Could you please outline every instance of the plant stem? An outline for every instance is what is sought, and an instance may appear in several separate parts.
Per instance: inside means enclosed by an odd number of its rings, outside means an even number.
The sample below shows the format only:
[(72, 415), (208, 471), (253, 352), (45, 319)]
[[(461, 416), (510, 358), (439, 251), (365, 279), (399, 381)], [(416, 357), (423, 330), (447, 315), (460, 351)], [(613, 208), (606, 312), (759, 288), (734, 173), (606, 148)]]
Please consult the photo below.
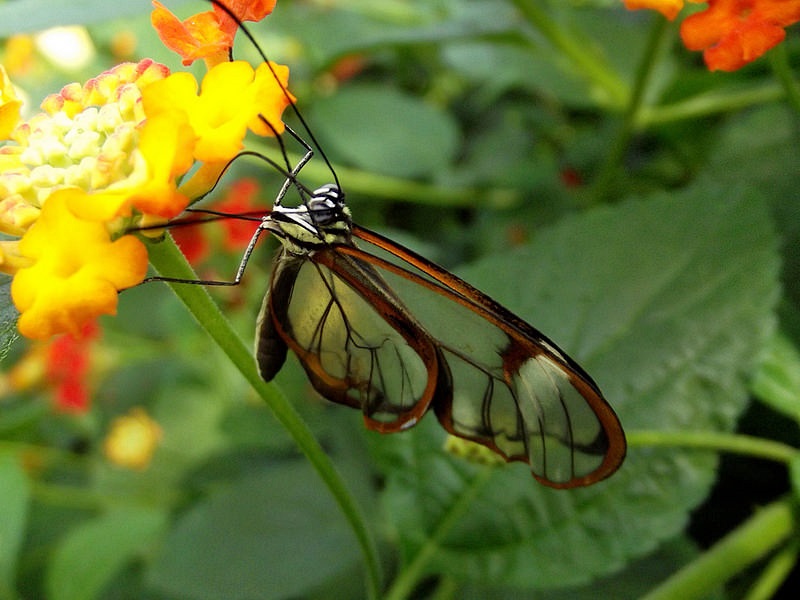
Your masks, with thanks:
[(769, 54), (772, 70), (785, 92), (787, 101), (793, 110), (796, 118), (800, 115), (800, 87), (794, 78), (794, 74), (789, 63), (788, 54), (785, 43), (780, 43), (777, 47), (773, 48)]
[[(258, 373), (250, 350), (233, 329), (203, 286), (179, 283), (171, 285), (173, 291), (261, 397), (287, 431), (318, 473), (339, 505), (355, 534), (362, 549), (367, 569), (368, 592), (371, 598), (378, 598), (382, 579), (376, 546), (363, 514), (329, 457), (325, 453), (311, 431), (294, 408), (276, 387), (263, 381)], [(183, 255), (169, 237), (165, 242), (151, 245), (149, 249), (150, 261), (159, 273), (167, 274), (171, 277), (193, 280), (197, 279)]]
[[(425, 205), (459, 207), (470, 207), (479, 204), (498, 209), (508, 208), (520, 202), (521, 197), (519, 191), (509, 188), (480, 189), (465, 187), (453, 187), (413, 181), (365, 171), (335, 164), (336, 172), (340, 180), (348, 182), (346, 192), (364, 194), (376, 199), (398, 200)], [(303, 169), (302, 174), (303, 180), (318, 185), (331, 182), (333, 178), (329, 169), (323, 162), (311, 160)], [(250, 145), (253, 150), (268, 155), (271, 149), (266, 143), (256, 141)], [(297, 164), (301, 158), (299, 154), (289, 152), (287, 156), (291, 164)], [(248, 160), (253, 160), (254, 156), (248, 155)]]
[(541, 7), (537, 0), (513, 0), (514, 4), (527, 21), (555, 48), (564, 56), (568, 58), (571, 62), (584, 77), (603, 91), (609, 100), (609, 105), (619, 107), (624, 105), (629, 95), (627, 86), (607, 64), (598, 58), (599, 54), (581, 38), (561, 28)]
[(465, 489), (463, 493), (443, 516), (438, 525), (418, 551), (411, 561), (406, 565), (395, 580), (385, 596), (385, 600), (402, 600), (410, 596), (421, 577), (425, 575), (429, 560), (438, 550), (445, 537), (470, 507), (472, 502), (484, 486), (489, 481), (494, 470), (492, 467), (485, 467), (476, 476)]
[(800, 450), (788, 445), (770, 440), (744, 435), (705, 431), (676, 431), (640, 430), (630, 432), (626, 435), (629, 447), (668, 446), (693, 448), (727, 452), (781, 462), (788, 464), (798, 456)]
[(729, 88), (715, 90), (700, 94), (673, 104), (650, 107), (643, 107), (639, 113), (636, 125), (638, 129), (684, 120), (692, 120), (707, 116), (725, 113), (753, 106), (781, 100), (785, 95), (785, 89), (773, 82), (751, 86), (744, 88), (739, 87), (735, 89)]
[(796, 564), (800, 547), (796, 540), (782, 549), (770, 560), (757, 580), (749, 590), (743, 600), (769, 600), (775, 597), (775, 594), (790, 574)]
[(645, 596), (641, 600), (672, 600), (676, 598), (683, 600), (705, 598), (718, 587), (767, 554), (792, 535), (795, 523), (792, 507), (789, 500), (781, 500), (759, 510), (748, 520), (726, 536), (706, 552), (677, 572)]
[(646, 91), (655, 68), (662, 47), (670, 30), (669, 22), (659, 16), (655, 16), (645, 50), (636, 72), (633, 87), (616, 134), (592, 184), (590, 197), (596, 204), (605, 201), (610, 193), (611, 184), (620, 172), (624, 157), (637, 123), (639, 112), (642, 110)]

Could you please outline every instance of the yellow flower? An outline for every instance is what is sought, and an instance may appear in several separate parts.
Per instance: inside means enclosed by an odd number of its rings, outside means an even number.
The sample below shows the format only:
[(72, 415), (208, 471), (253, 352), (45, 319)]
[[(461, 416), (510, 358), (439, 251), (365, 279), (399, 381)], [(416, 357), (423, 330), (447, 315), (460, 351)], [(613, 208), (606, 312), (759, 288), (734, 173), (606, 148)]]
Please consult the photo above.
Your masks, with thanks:
[[(88, 81), (85, 85), (73, 84), (64, 87), (60, 93), (48, 96), (42, 103), (43, 112), (18, 125), (11, 135), (12, 142), (0, 149), (0, 231), (14, 235), (22, 235), (33, 222), (50, 194), (61, 188), (73, 187), (92, 193), (111, 193), (97, 198), (114, 198), (121, 193), (129, 195), (132, 187), (140, 187), (150, 180), (152, 168), (138, 148), (140, 133), (145, 117), (141, 104), (141, 88), (168, 74), (167, 68), (148, 59), (137, 63), (125, 63)], [(117, 204), (106, 208), (101, 220), (129, 213), (129, 206)], [(74, 211), (85, 217), (78, 206)]]
[(283, 111), (294, 98), (285, 91), (288, 80), (288, 67), (271, 63), (272, 68), (280, 78), (280, 84), (276, 81), (266, 62), (254, 70), (250, 64), (241, 61), (216, 64), (205, 76), (199, 94), (196, 81), (189, 73), (176, 73), (147, 87), (143, 93), (143, 107), (149, 118), (165, 111), (183, 110), (192, 129), (198, 137), (194, 153), (196, 160), (210, 163), (227, 162), (242, 150), (244, 137), (248, 129), (260, 135), (272, 135), (272, 131), (261, 119), (268, 121), (279, 135), (285, 129), (280, 117)]
[(76, 218), (68, 209), (68, 202), (86, 192), (68, 188), (53, 193), (48, 199), (38, 219), (19, 243), (20, 253), (32, 261), (31, 266), (19, 269), (14, 277), (11, 288), (12, 297), (21, 314), (18, 323), (19, 332), (29, 338), (45, 338), (61, 332), (68, 332), (77, 335), (84, 323), (102, 314), (116, 314), (118, 290), (135, 285), (144, 278), (147, 268), (147, 252), (142, 242), (133, 236), (127, 235), (113, 241), (104, 224)]
[(74, 197), (69, 209), (80, 218), (99, 221), (110, 221), (119, 216), (130, 216), (134, 208), (144, 215), (152, 215), (168, 219), (178, 215), (190, 204), (190, 198), (178, 191), (177, 180), (193, 166), (192, 152), (196, 138), (183, 113), (176, 111), (166, 111), (153, 117), (148, 117), (138, 133), (138, 141), (134, 159), (142, 164), (133, 169), (132, 175), (107, 187), (105, 192), (90, 195)]
[(16, 34), (9, 37), (5, 43), (5, 50), (3, 58), (3, 65), (9, 74), (13, 76), (22, 75), (29, 71), (35, 63), (35, 44), (32, 36), (28, 34)]
[(143, 470), (149, 465), (163, 434), (161, 427), (141, 407), (135, 407), (128, 414), (115, 419), (103, 445), (104, 453), (109, 461), (119, 466), (131, 469)]
[(7, 140), (17, 125), (20, 119), (20, 110), (22, 103), (17, 97), (16, 93), (4, 67), (0, 64), (0, 140)]
[[(248, 130), (263, 136), (283, 133), (282, 112), (294, 99), (287, 90), (288, 68), (271, 62), (255, 68), (244, 62), (223, 62), (210, 70), (200, 86), (190, 73), (170, 74), (167, 68), (146, 58), (138, 63), (123, 63), (82, 84), (72, 83), (43, 100), (41, 113), (24, 122), (19, 122), (19, 106), (7, 77), (0, 77), (0, 132), (7, 131), (7, 143), (0, 148), (0, 231), (17, 239), (0, 240), (0, 271), (13, 275), (12, 298), (21, 314), (17, 327), (24, 336), (38, 338), (79, 330), (83, 324), (99, 315), (116, 313), (118, 291), (141, 283), (147, 271), (147, 251), (138, 237), (125, 234), (143, 224), (159, 224), (179, 215), (191, 202), (209, 192), (231, 160), (242, 151)], [(242, 18), (255, 18), (270, 11), (275, 1), (243, 2), (235, 4)], [(236, 28), (235, 20), (217, 15), (213, 19), (231, 40)]]

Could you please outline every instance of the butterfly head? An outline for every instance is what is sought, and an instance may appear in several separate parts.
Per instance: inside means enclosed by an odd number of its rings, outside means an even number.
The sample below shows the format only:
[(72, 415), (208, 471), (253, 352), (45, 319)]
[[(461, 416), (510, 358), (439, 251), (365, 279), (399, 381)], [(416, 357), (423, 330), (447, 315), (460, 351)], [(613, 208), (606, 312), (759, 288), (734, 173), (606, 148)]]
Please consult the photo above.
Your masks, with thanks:
[(277, 236), (287, 250), (297, 254), (307, 253), (324, 245), (349, 242), (352, 222), (350, 210), (345, 203), (344, 194), (336, 184), (326, 184), (312, 192), (308, 200), (297, 207), (286, 207), (277, 204), (264, 220), (263, 227)]

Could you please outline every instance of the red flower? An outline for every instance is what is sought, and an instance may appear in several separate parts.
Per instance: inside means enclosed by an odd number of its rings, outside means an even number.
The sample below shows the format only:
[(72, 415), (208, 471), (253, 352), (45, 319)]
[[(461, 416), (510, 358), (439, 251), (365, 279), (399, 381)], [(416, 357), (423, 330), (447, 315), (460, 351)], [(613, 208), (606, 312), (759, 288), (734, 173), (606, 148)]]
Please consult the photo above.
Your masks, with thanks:
[(210, 245), (206, 235), (203, 231), (202, 227), (190, 225), (185, 226), (175, 227), (170, 230), (171, 236), (189, 263), (193, 265), (197, 265), (204, 261), (209, 255)]
[[(233, 183), (226, 195), (213, 209), (233, 215), (239, 215), (259, 211), (263, 211), (263, 207), (259, 207), (257, 203), (258, 184), (255, 179), (245, 178)], [(233, 219), (225, 219), (220, 222), (225, 231), (224, 244), (227, 251), (236, 251), (246, 248), (254, 233), (255, 229), (253, 222), (247, 220)]]
[(49, 382), (53, 389), (56, 408), (61, 411), (75, 413), (82, 413), (88, 411), (90, 404), (90, 394), (87, 381), (91, 366), (91, 346), (100, 333), (100, 328), (94, 320), (84, 325), (80, 334), (76, 336), (69, 334), (61, 336), (53, 340), (48, 350), (46, 371)]
[[(221, 200), (210, 205), (208, 209), (232, 215), (242, 215), (247, 214), (260, 216), (264, 209), (257, 203), (259, 187), (255, 179), (246, 178), (237, 181), (231, 185), (226, 194)], [(189, 262), (196, 266), (208, 257), (214, 236), (208, 234), (208, 226), (202, 226), (202, 221), (195, 226), (191, 225), (172, 228), (171, 235)], [(231, 218), (225, 218), (214, 222), (219, 224), (223, 232), (222, 243), (225, 251), (238, 253), (248, 246), (257, 226), (253, 221)]]

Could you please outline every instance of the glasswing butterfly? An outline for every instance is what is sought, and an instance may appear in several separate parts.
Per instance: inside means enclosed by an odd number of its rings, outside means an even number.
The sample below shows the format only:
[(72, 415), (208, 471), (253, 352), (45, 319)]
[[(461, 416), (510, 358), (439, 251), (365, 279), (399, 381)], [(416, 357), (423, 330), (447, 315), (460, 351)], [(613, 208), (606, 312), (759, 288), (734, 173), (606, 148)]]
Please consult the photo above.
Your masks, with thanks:
[[(260, 233), (270, 231), (281, 243), (257, 322), (256, 358), (261, 376), (270, 382), (282, 367), (289, 349), (297, 356), (315, 390), (328, 400), (362, 410), (367, 428), (383, 433), (400, 432), (413, 426), (432, 408), (445, 431), (485, 446), (509, 461), (527, 461), (536, 480), (552, 487), (565, 488), (592, 484), (611, 475), (625, 458), (626, 442), (619, 420), (590, 376), (542, 333), (469, 284), (411, 250), (354, 223), (334, 169), (286, 90), (294, 113), (309, 136), (310, 144), (288, 126), (287, 130), (307, 151), (295, 167), (290, 166), (282, 139), (277, 136), (286, 168), (261, 155), (286, 177), (271, 211), (262, 218), (231, 285), (239, 282)], [(297, 179), (298, 174), (317, 151), (336, 180), (310, 192)], [(283, 206), (284, 197), (293, 186), (303, 200), (295, 207)], [(241, 29), (269, 64), (249, 31)], [(235, 15), (216, 0), (212, 0), (240, 24)]]

